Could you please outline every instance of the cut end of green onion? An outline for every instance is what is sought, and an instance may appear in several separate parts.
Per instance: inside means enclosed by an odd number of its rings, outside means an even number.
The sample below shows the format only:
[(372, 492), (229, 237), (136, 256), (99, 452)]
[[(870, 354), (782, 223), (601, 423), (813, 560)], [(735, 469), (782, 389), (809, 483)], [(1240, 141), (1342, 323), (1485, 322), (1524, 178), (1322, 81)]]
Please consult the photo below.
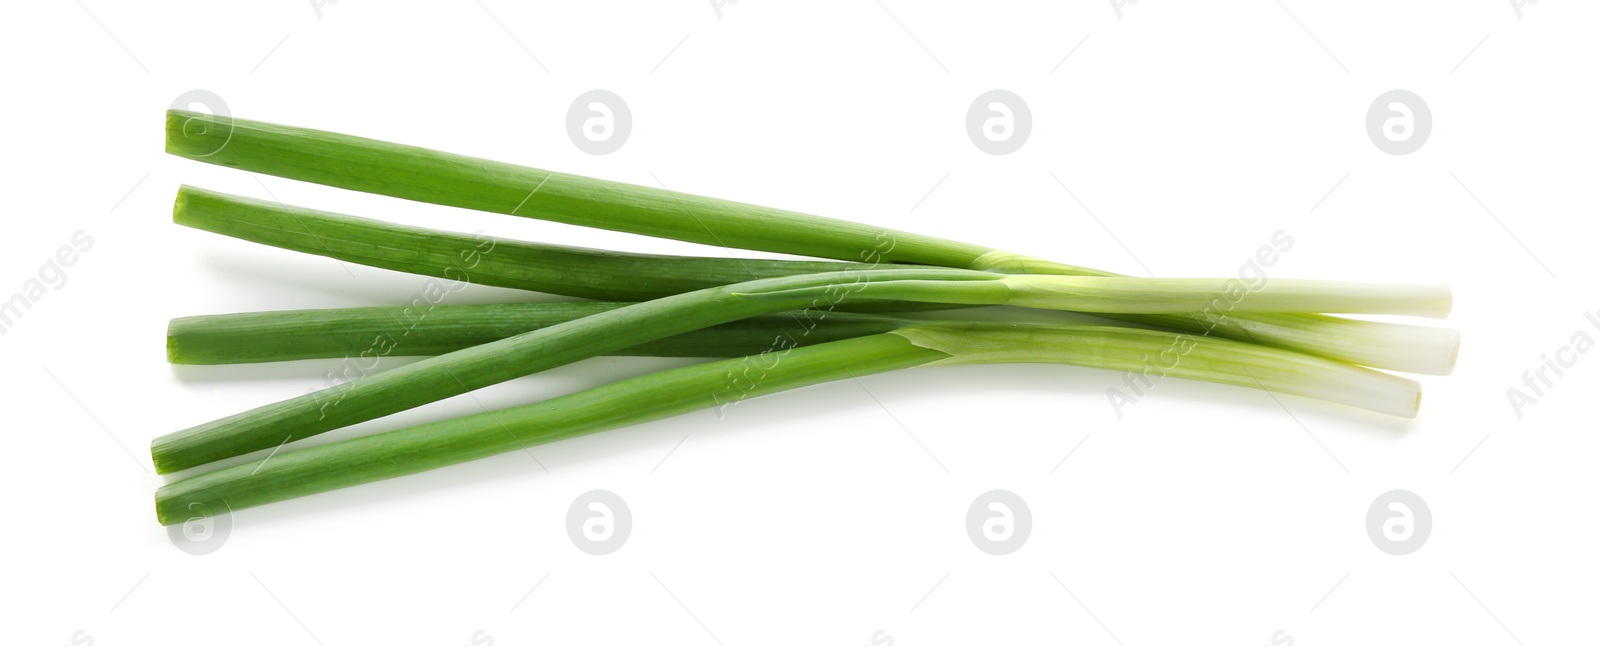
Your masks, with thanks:
[(166, 354), (168, 362), (174, 364), (178, 364), (183, 363), (182, 359), (182, 353), (179, 346), (182, 337), (177, 333), (180, 331), (174, 328), (177, 324), (177, 318), (169, 322), (166, 343)]
[(196, 189), (187, 185), (180, 185), (179, 190), (174, 200), (172, 215), (172, 221), (181, 225), (185, 223), (185, 215), (188, 209), (188, 203), (192, 192), (204, 189)]
[(1415, 373), (1442, 376), (1451, 374), (1456, 364), (1461, 343), (1461, 334), (1453, 329), (1416, 326), (1396, 326), (1393, 342), (1397, 360), (1416, 367)]
[(1343, 402), (1356, 407), (1380, 413), (1408, 419), (1412, 419), (1416, 417), (1420, 408), (1422, 393), (1420, 384), (1412, 380), (1396, 377), (1385, 387), (1351, 391)]
[[(159, 488), (154, 497), (155, 512), (159, 523), (166, 526), (202, 521), (207, 518), (230, 514), (236, 509), (224, 494), (204, 487), (192, 486), (217, 479), (215, 475), (201, 474), (179, 481), (175, 481)], [(258, 465), (243, 465), (248, 469), (255, 469)], [(176, 490), (178, 495), (173, 495), (169, 490)]]
[(233, 128), (231, 117), (213, 115), (190, 111), (173, 109), (167, 111), (165, 151), (170, 154), (191, 158), (201, 158), (209, 156), (222, 149), (230, 141)]
[(1455, 330), (1445, 330), (1450, 338), (1448, 345), (1448, 349), (1441, 364), (1442, 368), (1440, 375), (1447, 375), (1452, 372), (1456, 364), (1458, 358), (1461, 341), (1461, 336), (1459, 332)]
[(1453, 308), (1453, 295), (1448, 285), (1373, 285), (1371, 293), (1375, 300), (1386, 302), (1409, 303), (1411, 308), (1402, 311), (1403, 314), (1439, 319), (1447, 319)]
[(181, 470), (181, 468), (176, 468), (166, 464), (164, 457), (166, 453), (163, 449), (163, 444), (162, 437), (158, 437), (153, 439), (150, 445), (150, 451), (151, 459), (157, 474), (165, 474)]

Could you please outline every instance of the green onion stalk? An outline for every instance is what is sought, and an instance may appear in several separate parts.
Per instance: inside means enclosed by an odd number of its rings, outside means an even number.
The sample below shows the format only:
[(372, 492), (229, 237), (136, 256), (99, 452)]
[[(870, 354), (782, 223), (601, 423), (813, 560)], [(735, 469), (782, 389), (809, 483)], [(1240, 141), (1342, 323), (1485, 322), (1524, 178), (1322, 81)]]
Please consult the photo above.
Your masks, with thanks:
[(540, 444), (665, 418), (758, 396), (836, 380), (920, 366), (995, 363), (1058, 363), (1116, 370), (1141, 370), (1150, 356), (1172, 354), (1171, 376), (1249, 387), (1342, 403), (1391, 415), (1414, 416), (1421, 393), (1416, 382), (1387, 373), (1281, 349), (1211, 337), (1120, 327), (941, 322), (909, 324), (889, 332), (666, 370), (511, 409), (489, 412), (269, 455), (260, 461), (220, 469), (168, 483), (155, 493), (158, 521), (170, 524), (471, 461)]
[[(1164, 313), (1198, 311), (1228, 288), (1227, 280), (1018, 275), (940, 268), (908, 268), (784, 276), (704, 289), (634, 304), (448, 353), (158, 437), (152, 443), (152, 457), (159, 473), (173, 472), (289, 442), (405, 410), (529, 374), (648, 342), (750, 317), (793, 310), (823, 314), (844, 301), (903, 301), (979, 305), (1008, 305), (1087, 312)], [(1384, 286), (1287, 280), (1273, 282), (1240, 304), (1252, 311), (1316, 311), (1443, 316), (1450, 308), (1449, 289), (1433, 286)]]
[[(210, 191), (181, 185), (174, 203), (173, 219), (176, 224), (261, 244), (368, 266), (439, 278), (455, 283), (468, 283), (604, 301), (645, 301), (669, 295), (763, 278), (874, 268), (866, 263), (701, 257), (629, 253), (540, 243), (414, 227)], [(862, 302), (855, 307), (883, 309), (883, 304)]]
[[(913, 264), (1017, 274), (1114, 277), (1110, 272), (1054, 262), (977, 245), (778, 209), (560, 173), (336, 133), (178, 110), (167, 112), (167, 151), (179, 156), (260, 173), (412, 200), (719, 246), (791, 254), (877, 265), (884, 263)], [(1453, 367), (1460, 336), (1450, 330), (1333, 317), (1323, 310), (1265, 313), (1240, 305), (1257, 297), (1253, 291), (1242, 299), (1216, 299), (1186, 312), (1110, 312), (1118, 319), (1183, 331), (1264, 344), (1378, 368), (1425, 374), (1447, 374)]]
[[(215, 365), (277, 362), (316, 359), (360, 359), (364, 364), (385, 357), (433, 356), (445, 354), (624, 307), (632, 303), (583, 301), (575, 302), (436, 305), (425, 311), (411, 307), (365, 307), (235, 313), (174, 318), (167, 328), (168, 361), (181, 365)], [(799, 314), (776, 314), (751, 317), (611, 351), (612, 356), (727, 358), (758, 354), (776, 347), (809, 345), (891, 331), (909, 322), (905, 318), (837, 312), (803, 319)]]

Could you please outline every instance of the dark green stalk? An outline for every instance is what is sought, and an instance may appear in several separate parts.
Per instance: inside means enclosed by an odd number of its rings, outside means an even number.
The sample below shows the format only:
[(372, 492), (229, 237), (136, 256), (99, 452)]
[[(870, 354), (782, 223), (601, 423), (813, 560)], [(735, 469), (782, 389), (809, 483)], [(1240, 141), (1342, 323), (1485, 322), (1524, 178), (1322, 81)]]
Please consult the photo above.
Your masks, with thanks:
[[(427, 309), (415, 307), (374, 307), (256, 312), (175, 318), (169, 323), (167, 343), (169, 361), (176, 364), (205, 365), (271, 362), (331, 358), (349, 358), (366, 362), (370, 356), (428, 356), (441, 355), (623, 307), (630, 303), (592, 302), (467, 305), (437, 305)], [(778, 344), (802, 346), (887, 332), (904, 321), (885, 316), (834, 313), (808, 322), (798, 314), (773, 314), (727, 323), (617, 350), (612, 355), (723, 358), (758, 354)]]
[[(424, 202), (675, 239), (728, 248), (754, 249), (877, 264), (881, 260), (964, 268), (990, 249), (841, 220), (825, 219), (789, 211), (537, 169), (342, 134), (171, 109), (167, 116), (167, 153), (266, 174)], [(863, 247), (856, 240), (873, 241)]]
[(220, 193), (182, 185), (174, 204), (173, 219), (178, 224), (266, 245), (374, 267), (470, 283), (598, 300), (637, 301), (762, 278), (863, 269), (870, 265), (827, 261), (799, 261), (636, 254), (529, 242), (413, 227)]

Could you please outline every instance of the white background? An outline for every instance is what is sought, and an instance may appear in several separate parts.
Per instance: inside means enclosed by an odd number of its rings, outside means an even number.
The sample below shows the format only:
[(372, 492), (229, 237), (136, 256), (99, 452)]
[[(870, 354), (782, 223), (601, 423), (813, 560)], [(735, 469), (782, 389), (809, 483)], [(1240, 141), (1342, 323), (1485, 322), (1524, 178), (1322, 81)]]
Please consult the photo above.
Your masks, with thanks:
[[(525, 4), (497, 0), (414, 3), (224, 2), (13, 2), (0, 22), (7, 226), (0, 240), (0, 298), (9, 298), (81, 229), (95, 242), (0, 340), (6, 434), (3, 629), (8, 643), (473, 644), (674, 642), (683, 644), (1053, 642), (1088, 644), (1558, 643), (1589, 635), (1600, 598), (1593, 405), (1600, 357), (1585, 355), (1518, 418), (1505, 393), (1580, 331), (1600, 339), (1582, 314), (1596, 310), (1596, 5), (1592, 3), (1429, 2), (1137, 3), (1079, 3), (742, 2), (715, 9), (704, 1)], [(217, 92), (236, 116), (341, 131), (542, 167), (848, 218), (1137, 275), (1229, 275), (1280, 228), (1296, 239), (1273, 276), (1452, 284), (1465, 343), (1455, 375), (1426, 379), (1422, 415), (1406, 423), (1250, 390), (1168, 380), (1118, 419), (1104, 397), (1121, 375), (1059, 366), (948, 367), (877, 376), (742, 403), (720, 421), (710, 411), (542, 447), (435, 472), (240, 512), (222, 549), (203, 557), (176, 550), (152, 514), (148, 442), (158, 435), (306, 391), (333, 362), (179, 369), (164, 363), (163, 326), (175, 315), (402, 303), (424, 279), (246, 244), (170, 224), (170, 202), (179, 183), (394, 221), (577, 245), (720, 255), (720, 249), (411, 203), (223, 169), (162, 155), (162, 111), (193, 88)], [(511, 406), (687, 361), (599, 358), (485, 390), (476, 397), (490, 408)], [(633, 537), (611, 556), (582, 554), (565, 534), (566, 506), (592, 488), (617, 492), (633, 510)], [(1024, 97), (1034, 115), (1031, 137), (1014, 155), (985, 155), (966, 137), (965, 114), (976, 95), (1000, 87)], [(591, 157), (569, 141), (563, 119), (574, 96), (600, 87), (631, 106), (634, 132), (618, 153)], [(980, 553), (963, 527), (968, 504), (991, 488), (1021, 495), (1035, 522), (1029, 542), (1008, 557)], [(1365, 134), (1366, 109), (1381, 92), (1416, 91), (1433, 111), (1432, 137), (1412, 155), (1383, 154)], [(1417, 553), (1391, 557), (1366, 536), (1367, 506), (1390, 489), (1415, 491), (1433, 511), (1432, 536)], [(330, 435), (325, 440), (475, 412), (479, 404), (463, 397)], [(453, 302), (527, 301), (541, 296), (475, 287)]]

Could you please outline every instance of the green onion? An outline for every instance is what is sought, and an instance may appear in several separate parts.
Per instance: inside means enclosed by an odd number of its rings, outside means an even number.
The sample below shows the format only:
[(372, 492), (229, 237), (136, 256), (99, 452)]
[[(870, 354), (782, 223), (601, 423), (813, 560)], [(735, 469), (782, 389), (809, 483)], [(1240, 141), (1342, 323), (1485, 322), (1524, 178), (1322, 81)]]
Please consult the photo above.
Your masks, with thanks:
[(181, 186), (174, 205), (173, 218), (177, 224), (271, 246), (364, 265), (463, 282), (598, 300), (643, 301), (668, 295), (762, 278), (869, 268), (865, 264), (833, 262), (691, 257), (626, 253), (519, 241), (412, 227), (214, 192), (189, 186)]
[[(372, 307), (258, 312), (173, 318), (168, 327), (167, 345), (169, 361), (175, 364), (204, 365), (272, 362), (330, 358), (355, 358), (365, 363), (387, 356), (433, 356), (460, 350), (626, 306), (626, 302), (578, 302), (470, 305), (434, 305), (430, 307)], [(735, 321), (611, 351), (611, 355), (724, 358), (758, 354), (777, 345), (808, 345), (886, 332), (900, 326), (903, 320), (871, 315), (832, 313), (808, 322), (795, 315), (776, 314)]]
[[(801, 308), (824, 311), (845, 300), (910, 300), (970, 304), (1021, 304), (1079, 311), (1195, 312), (1216, 298), (1225, 281), (1209, 279), (1146, 279), (1008, 275), (977, 271), (931, 268), (841, 272), (772, 278), (685, 293), (640, 303), (442, 355), (156, 438), (151, 447), (158, 474), (172, 472), (288, 442), (404, 410), (525, 375), (642, 343), (753, 316)], [(1361, 305), (1361, 311), (1405, 313), (1448, 308), (1448, 290), (1427, 287), (1401, 288), (1362, 299), (1373, 290), (1365, 285), (1294, 283), (1255, 294), (1250, 307), (1270, 311), (1274, 307), (1326, 310), (1323, 305)], [(1140, 287), (1144, 281), (1160, 282), (1160, 294)]]
[[(991, 249), (841, 220), (824, 219), (794, 212), (552, 172), (347, 135), (171, 109), (167, 117), (167, 153), (244, 170), (418, 201), (734, 248), (751, 249), (852, 261), (878, 262), (867, 253), (879, 244), (892, 241), (894, 257), (900, 261), (942, 266), (965, 267)], [(873, 241), (863, 247), (854, 240)]]
[[(909, 263), (1013, 273), (1112, 276), (1109, 272), (1057, 263), (970, 244), (771, 208), (553, 172), (336, 133), (177, 110), (167, 114), (167, 152), (200, 161), (337, 187), (426, 202), (714, 245), (878, 264), (882, 262)], [(1453, 367), (1458, 337), (1451, 331), (1425, 332), (1431, 328), (1397, 329), (1385, 323), (1344, 320), (1308, 312), (1264, 317), (1225, 307), (1210, 315), (1194, 313), (1117, 315), (1119, 319), (1275, 346), (1380, 368), (1427, 374), (1447, 374)], [(1426, 343), (1415, 352), (1395, 344)], [(1338, 330), (1340, 337), (1323, 337), (1326, 330)]]
[(793, 388), (910, 367), (942, 363), (1052, 362), (1118, 370), (1140, 370), (1150, 356), (1180, 353), (1167, 374), (1332, 400), (1399, 416), (1414, 416), (1420, 394), (1416, 382), (1380, 372), (1291, 352), (1220, 339), (1127, 328), (998, 325), (973, 323), (911, 325), (894, 332), (667, 370), (512, 409), (495, 411), (270, 455), (263, 461), (219, 469), (167, 484), (155, 494), (159, 522), (169, 524), (452, 465), (534, 445), (668, 417)]

